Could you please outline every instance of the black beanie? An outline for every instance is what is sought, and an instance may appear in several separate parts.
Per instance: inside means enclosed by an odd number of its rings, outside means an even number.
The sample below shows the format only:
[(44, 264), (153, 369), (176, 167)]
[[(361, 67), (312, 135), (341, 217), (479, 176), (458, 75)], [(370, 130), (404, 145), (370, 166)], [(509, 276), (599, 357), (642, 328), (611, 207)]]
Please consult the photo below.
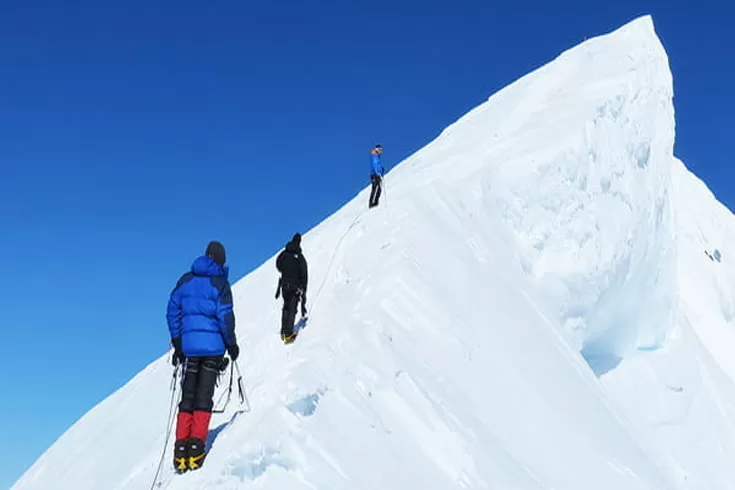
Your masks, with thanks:
[(226, 255), (224, 247), (219, 241), (213, 241), (208, 244), (205, 254), (214, 260), (214, 262), (223, 267), (226, 262)]
[(300, 244), (301, 242), (301, 238), (302, 238), (300, 233), (296, 233), (293, 237), (293, 242), (296, 244)]

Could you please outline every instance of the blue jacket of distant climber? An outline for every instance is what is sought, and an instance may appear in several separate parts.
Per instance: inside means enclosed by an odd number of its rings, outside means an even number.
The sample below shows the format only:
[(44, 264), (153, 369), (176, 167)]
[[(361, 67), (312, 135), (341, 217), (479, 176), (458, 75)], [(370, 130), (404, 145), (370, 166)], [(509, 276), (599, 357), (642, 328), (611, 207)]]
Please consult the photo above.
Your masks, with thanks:
[(384, 172), (384, 169), (382, 165), (381, 158), (381, 153), (376, 149), (371, 150), (371, 176), (383, 176)]
[(224, 355), (227, 347), (236, 344), (232, 291), (228, 279), (228, 267), (217, 264), (209, 257), (203, 256), (195, 259), (190, 272), (183, 275), (172, 292), (167, 307), (167, 321), (172, 340), (181, 338), (181, 347), (185, 357), (213, 356)]

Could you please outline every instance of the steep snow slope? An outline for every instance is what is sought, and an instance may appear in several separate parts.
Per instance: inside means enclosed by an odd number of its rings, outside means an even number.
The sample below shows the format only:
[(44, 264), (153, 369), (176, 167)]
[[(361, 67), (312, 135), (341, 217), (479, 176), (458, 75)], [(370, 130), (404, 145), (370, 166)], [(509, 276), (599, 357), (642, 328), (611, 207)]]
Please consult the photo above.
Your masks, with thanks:
[(691, 175), (677, 159), (674, 164), (674, 190), (679, 200), (677, 215), (679, 226), (678, 244), (681, 258), (679, 269), (682, 306), (686, 321), (694, 327), (701, 340), (714, 357), (718, 365), (730, 378), (735, 379), (735, 331), (732, 326), (735, 315), (735, 265), (731, 244), (735, 242), (735, 224), (732, 213), (715, 199), (703, 182)]
[(631, 426), (658, 450), (661, 460), (690, 488), (724, 489), (735, 488), (735, 472), (732, 467), (732, 459), (735, 452), (735, 393), (732, 382), (735, 373), (731, 354), (734, 350), (732, 287), (735, 282), (735, 268), (728, 258), (728, 244), (735, 236), (735, 222), (730, 211), (716, 201), (704, 184), (687, 171), (681, 162), (674, 158), (672, 162), (670, 195), (675, 209), (676, 235), (674, 242), (677, 258), (675, 266), (677, 302), (672, 326), (665, 341), (628, 357), (614, 370), (602, 378), (602, 384), (620, 409), (629, 417)]
[[(302, 488), (335, 489), (412, 488), (593, 489), (735, 489), (733, 431), (735, 366), (727, 354), (735, 345), (731, 325), (734, 309), (729, 293), (734, 276), (727, 245), (735, 220), (673, 156), (674, 126), (671, 77), (666, 55), (647, 16), (605, 36), (587, 41), (496, 94), (394, 170), (388, 177), (389, 192), (381, 207), (367, 212), (365, 191), (303, 238), (311, 272), (311, 321), (295, 345), (284, 347), (278, 338), (279, 308), (272, 298), (276, 277), (272, 259), (234, 286), (242, 369), (253, 411), (236, 416), (234, 407), (213, 419), (213, 444), (206, 466), (198, 473), (172, 477), (168, 450), (160, 486), (173, 489)], [(164, 442), (172, 368), (162, 357), (76, 423), (23, 476), (14, 489), (145, 489), (151, 486)]]

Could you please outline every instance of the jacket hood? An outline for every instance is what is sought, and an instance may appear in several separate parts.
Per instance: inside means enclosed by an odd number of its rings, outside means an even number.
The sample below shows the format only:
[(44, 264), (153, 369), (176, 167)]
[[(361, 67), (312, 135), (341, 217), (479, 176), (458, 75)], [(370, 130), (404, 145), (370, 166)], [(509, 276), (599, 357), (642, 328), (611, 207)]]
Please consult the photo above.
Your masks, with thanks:
[(288, 243), (285, 248), (285, 251), (291, 253), (302, 253), (301, 245), (297, 243), (292, 240), (292, 241), (288, 242)]
[(229, 270), (227, 266), (221, 266), (215, 262), (212, 258), (205, 256), (201, 256), (195, 260), (191, 267), (191, 271), (194, 275), (211, 277), (218, 276), (223, 276), (227, 279)]

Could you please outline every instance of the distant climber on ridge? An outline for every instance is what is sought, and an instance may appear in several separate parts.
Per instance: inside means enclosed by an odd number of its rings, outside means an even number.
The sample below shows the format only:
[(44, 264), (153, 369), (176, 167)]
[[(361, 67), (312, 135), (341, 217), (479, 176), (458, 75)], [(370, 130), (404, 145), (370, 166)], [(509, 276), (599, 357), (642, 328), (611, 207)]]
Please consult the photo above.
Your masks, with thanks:
[(382, 192), (382, 182), (384, 175), (384, 169), (382, 165), (381, 159), (383, 152), (382, 146), (378, 143), (371, 152), (371, 177), (372, 187), (370, 196), (369, 209), (378, 206), (380, 196)]
[(174, 348), (173, 365), (184, 364), (182, 394), (177, 419), (174, 458), (175, 470), (179, 473), (200, 468), (205, 460), (205, 448), (213, 406), (213, 399), (216, 381), (225, 364), (224, 353), (228, 353), (233, 362), (238, 358), (239, 350), (235, 334), (235, 321), (231, 288), (228, 279), (225, 250), (221, 243), (213, 241), (209, 243), (204, 255), (194, 261), (190, 271), (183, 275), (172, 292), (167, 307), (167, 323)]
[(307, 263), (301, 248), (301, 235), (297, 232), (276, 259), (276, 268), (281, 274), (276, 294), (277, 299), (282, 292), (283, 300), (281, 330), (281, 340), (288, 344), (293, 342), (298, 334), (293, 329), (299, 301), (301, 301), (301, 315), (306, 317), (306, 294), (308, 283), (308, 270)]

